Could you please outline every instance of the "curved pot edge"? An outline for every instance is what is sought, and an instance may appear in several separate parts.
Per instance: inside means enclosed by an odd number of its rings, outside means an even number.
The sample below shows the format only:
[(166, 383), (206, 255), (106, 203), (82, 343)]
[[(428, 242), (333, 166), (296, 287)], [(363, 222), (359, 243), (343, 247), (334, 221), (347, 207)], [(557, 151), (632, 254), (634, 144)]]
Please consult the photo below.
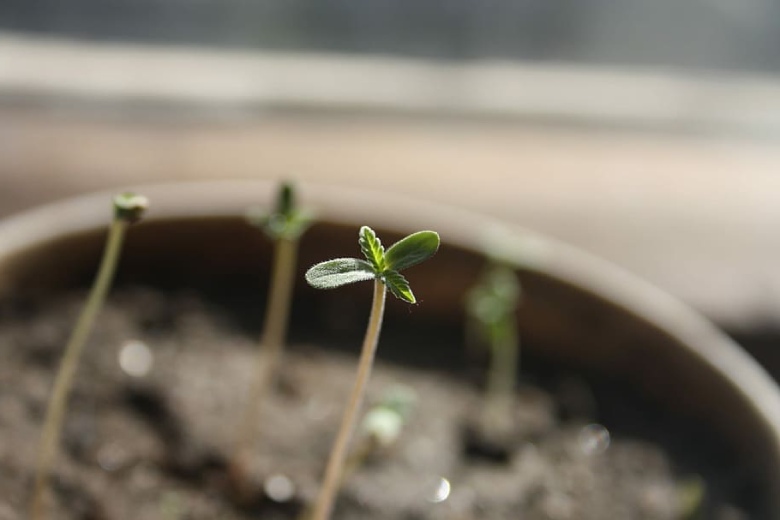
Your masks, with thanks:
[[(774, 451), (766, 455), (778, 467), (769, 478), (780, 489), (780, 390), (766, 371), (734, 342), (696, 312), (666, 293), (615, 265), (577, 249), (519, 226), (509, 225), (491, 217), (443, 205), (346, 186), (302, 183), (300, 187), (303, 202), (335, 222), (352, 223), (365, 216), (365, 206), (370, 206), (372, 219), (368, 224), (412, 231), (423, 220), (429, 228), (439, 231), (443, 240), (457, 246), (472, 248), (477, 244), (523, 268), (550, 273), (564, 282), (588, 292), (598, 294), (652, 325), (669, 333), (678, 343), (687, 347), (695, 357), (713, 369), (722, 380), (742, 396), (765, 427)], [(250, 205), (270, 201), (278, 184), (274, 181), (244, 180), (240, 181), (209, 181), (142, 185), (130, 188), (150, 197), (151, 205), (148, 218), (164, 220), (197, 216), (236, 216)], [(95, 230), (110, 218), (110, 197), (117, 191), (103, 191), (41, 206), (0, 221), (0, 259), (15, 255), (60, 236)], [(209, 194), (208, 206), (192, 206), (205, 193)], [(780, 497), (774, 509), (780, 512)]]

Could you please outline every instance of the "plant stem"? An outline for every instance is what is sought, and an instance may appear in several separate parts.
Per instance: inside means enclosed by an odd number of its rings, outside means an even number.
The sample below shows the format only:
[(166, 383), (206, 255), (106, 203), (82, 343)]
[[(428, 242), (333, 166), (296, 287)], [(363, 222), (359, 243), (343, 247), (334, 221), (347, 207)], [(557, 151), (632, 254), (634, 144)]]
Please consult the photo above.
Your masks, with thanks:
[(320, 490), (311, 520), (329, 520), (335, 501), (335, 496), (339, 487), (347, 454), (348, 446), (354, 431), (357, 417), (364, 396), (366, 384), (370, 376), (382, 323), (385, 302), (386, 288), (380, 279), (374, 279), (374, 286), (373, 301), (367, 329), (362, 348), (356, 377), (346, 410), (345, 410), (339, 430), (329, 457), (322, 486)]
[(30, 504), (30, 520), (38, 520), (44, 518), (44, 503), (43, 496), (48, 484), (51, 469), (57, 450), (68, 398), (78, 363), (97, 314), (101, 308), (111, 284), (119, 257), (128, 222), (121, 218), (115, 218), (110, 227), (108, 239), (97, 275), (90, 292), (88, 298), (68, 341), (56, 377), (47, 410), (42, 434), (39, 444), (39, 452), (34, 488)]
[(297, 240), (281, 238), (276, 241), (270, 286), (263, 331), (256, 359), (255, 377), (251, 389), (239, 432), (238, 440), (231, 464), (231, 471), (236, 483), (240, 486), (246, 482), (248, 471), (248, 460), (253, 442), (257, 437), (257, 425), (261, 407), (266, 394), (276, 380), (276, 376), (282, 356), (284, 346), (297, 261)]
[(518, 338), (516, 326), (513, 317), (508, 319), (492, 334), (490, 364), (486, 391), (487, 401), (484, 413), (486, 425), (492, 433), (506, 433), (506, 428), (511, 428), (512, 420), (512, 406), (517, 376), (519, 352)]
[[(377, 443), (372, 437), (366, 437), (346, 456), (343, 468), (335, 494), (343, 487), (345, 483), (362, 466), (377, 448)], [(297, 520), (312, 520), (316, 503), (305, 507), (301, 513), (297, 516)]]

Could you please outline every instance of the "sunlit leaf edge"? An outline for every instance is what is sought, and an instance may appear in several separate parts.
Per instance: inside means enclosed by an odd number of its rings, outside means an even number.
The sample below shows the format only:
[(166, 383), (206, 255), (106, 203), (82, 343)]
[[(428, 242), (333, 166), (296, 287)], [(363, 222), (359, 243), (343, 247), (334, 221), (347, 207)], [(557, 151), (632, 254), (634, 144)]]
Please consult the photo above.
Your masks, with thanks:
[(307, 270), (305, 274), (305, 278), (308, 284), (315, 288), (322, 289), (331, 289), (352, 283), (369, 280), (377, 277), (373, 267), (366, 261), (354, 258), (339, 258), (316, 264)]
[(422, 262), (433, 256), (438, 250), (440, 243), (440, 239), (438, 233), (426, 230), (411, 234), (395, 243), (387, 249), (384, 255), (385, 263), (385, 268), (400, 271)]
[(362, 226), (359, 231), (359, 243), (361, 251), (366, 258), (374, 267), (377, 272), (383, 272), (385, 265), (384, 257), (385, 251), (380, 239), (376, 235), (373, 229), (367, 226)]
[(416, 299), (412, 291), (409, 283), (403, 275), (393, 270), (383, 273), (382, 278), (385, 284), (392, 294), (397, 298), (411, 304), (416, 304)]

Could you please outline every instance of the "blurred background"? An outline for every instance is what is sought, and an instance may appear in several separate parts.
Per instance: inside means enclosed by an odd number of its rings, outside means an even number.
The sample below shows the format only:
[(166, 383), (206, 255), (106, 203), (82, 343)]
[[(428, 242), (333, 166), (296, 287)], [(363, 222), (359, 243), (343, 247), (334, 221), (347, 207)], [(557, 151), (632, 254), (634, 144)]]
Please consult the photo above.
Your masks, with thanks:
[(296, 178), (378, 188), (471, 208), (551, 235), (616, 263), (685, 300), (728, 329), (768, 366), (780, 374), (780, 355), (775, 347), (780, 323), (780, 3), (773, 0), (434, 0), (425, 2), (406, 0), (76, 0), (5, 0), (0, 3), (0, 216), (66, 196), (93, 190), (152, 181), (227, 178)]

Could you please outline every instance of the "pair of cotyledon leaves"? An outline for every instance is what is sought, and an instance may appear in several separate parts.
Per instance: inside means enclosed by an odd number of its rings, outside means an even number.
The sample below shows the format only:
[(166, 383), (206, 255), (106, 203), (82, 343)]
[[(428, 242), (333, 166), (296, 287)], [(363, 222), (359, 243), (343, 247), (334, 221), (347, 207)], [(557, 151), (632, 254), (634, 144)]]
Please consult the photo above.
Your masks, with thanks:
[(438, 249), (440, 241), (438, 233), (431, 231), (421, 231), (410, 235), (395, 243), (386, 250), (373, 230), (365, 225), (359, 230), (359, 245), (366, 260), (354, 258), (339, 258), (319, 263), (309, 269), (306, 274), (306, 280), (313, 288), (330, 289), (351, 283), (373, 279), (379, 279), (394, 296), (409, 303), (416, 303), (415, 297), (407, 280), (401, 275), (400, 271), (424, 261), (434, 255)]

